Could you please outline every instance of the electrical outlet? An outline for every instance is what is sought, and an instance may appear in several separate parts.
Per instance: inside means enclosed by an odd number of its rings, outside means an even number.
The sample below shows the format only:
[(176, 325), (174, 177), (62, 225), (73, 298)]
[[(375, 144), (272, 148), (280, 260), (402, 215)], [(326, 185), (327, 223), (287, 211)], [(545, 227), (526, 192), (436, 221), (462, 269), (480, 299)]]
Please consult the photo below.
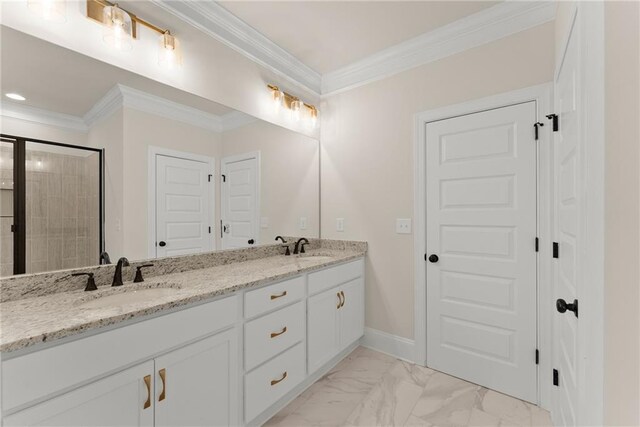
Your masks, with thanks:
[(302, 230), (306, 230), (307, 228), (307, 217), (300, 217), (299, 220), (299, 229)]
[(344, 218), (336, 218), (336, 231), (339, 232), (344, 232)]
[(401, 234), (411, 234), (411, 219), (407, 218), (397, 218), (396, 221), (396, 233)]
[(263, 229), (267, 229), (269, 226), (269, 221), (268, 217), (261, 217), (260, 220), (260, 227)]

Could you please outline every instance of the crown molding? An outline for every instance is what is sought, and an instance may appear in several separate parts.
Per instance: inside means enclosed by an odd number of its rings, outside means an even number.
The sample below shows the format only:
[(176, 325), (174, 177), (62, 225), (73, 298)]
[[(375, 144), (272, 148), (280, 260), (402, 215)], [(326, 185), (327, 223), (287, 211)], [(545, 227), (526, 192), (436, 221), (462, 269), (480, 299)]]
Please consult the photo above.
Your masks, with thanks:
[(261, 33), (213, 1), (163, 0), (151, 0), (158, 6), (240, 53), (273, 72), (281, 76), (291, 83), (319, 96), (321, 88), (321, 75), (266, 37)]
[(238, 111), (233, 111), (221, 116), (222, 128), (222, 132), (233, 130), (255, 122), (260, 120), (256, 118)]
[(123, 104), (123, 96), (120, 88), (124, 86), (116, 84), (98, 101), (91, 108), (83, 117), (84, 121), (89, 128), (91, 127), (100, 121), (110, 116), (118, 110)]
[(553, 20), (555, 16), (556, 6), (554, 2), (538, 2), (505, 1), (492, 7), (469, 16), (437, 29), (378, 52), (364, 59), (322, 76), (321, 92), (323, 97), (351, 89), (414, 68), (499, 39)]
[(47, 125), (79, 132), (87, 132), (89, 128), (81, 117), (50, 111), (38, 108), (5, 101), (0, 102), (0, 115), (3, 116), (30, 122)]

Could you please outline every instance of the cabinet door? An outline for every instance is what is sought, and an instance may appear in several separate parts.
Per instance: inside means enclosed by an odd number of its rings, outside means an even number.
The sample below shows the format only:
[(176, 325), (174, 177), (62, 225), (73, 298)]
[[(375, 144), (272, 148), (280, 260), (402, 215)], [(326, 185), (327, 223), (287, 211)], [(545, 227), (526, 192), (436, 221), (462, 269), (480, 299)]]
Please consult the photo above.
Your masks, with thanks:
[(308, 370), (310, 374), (327, 362), (339, 352), (338, 317), (338, 307), (340, 304), (339, 289), (334, 288), (309, 298), (307, 311), (308, 315)]
[(231, 329), (169, 353), (155, 359), (155, 400), (156, 426), (229, 426), (238, 424), (238, 353), (237, 330)]
[(339, 310), (340, 319), (339, 323), (340, 339), (340, 348), (341, 350), (350, 345), (364, 335), (364, 290), (363, 279), (360, 277), (341, 286), (340, 289), (343, 293), (343, 304)]
[(121, 426), (125, 427), (138, 426), (153, 426), (154, 415), (153, 394), (153, 362), (149, 361), (74, 390), (4, 418), (3, 426)]

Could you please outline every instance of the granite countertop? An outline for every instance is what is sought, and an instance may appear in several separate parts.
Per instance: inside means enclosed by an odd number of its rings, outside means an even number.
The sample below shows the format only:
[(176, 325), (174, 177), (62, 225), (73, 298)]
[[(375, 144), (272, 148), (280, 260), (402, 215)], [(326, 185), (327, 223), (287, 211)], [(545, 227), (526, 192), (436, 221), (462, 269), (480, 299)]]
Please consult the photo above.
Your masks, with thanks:
[[(0, 352), (10, 352), (44, 342), (48, 342), (131, 319), (198, 302), (315, 270), (365, 256), (363, 251), (349, 250), (315, 249), (302, 256), (272, 256), (241, 262), (152, 277), (139, 284), (126, 283), (120, 288), (104, 287), (92, 292), (76, 290), (0, 303)], [(103, 307), (86, 307), (87, 303), (100, 298), (150, 288), (170, 288), (171, 290), (156, 292), (144, 299), (133, 297), (126, 302)]]

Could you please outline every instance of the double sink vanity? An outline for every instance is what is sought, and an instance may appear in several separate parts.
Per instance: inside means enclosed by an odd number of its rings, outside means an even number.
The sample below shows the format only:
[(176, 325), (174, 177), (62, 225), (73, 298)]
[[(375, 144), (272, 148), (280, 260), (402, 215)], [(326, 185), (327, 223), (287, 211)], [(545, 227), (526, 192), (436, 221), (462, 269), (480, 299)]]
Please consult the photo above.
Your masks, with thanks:
[[(367, 243), (313, 240), (305, 254), (283, 256), (279, 244), (154, 260), (142, 283), (132, 283), (129, 277), (139, 262), (125, 268), (125, 284), (119, 287), (103, 286), (114, 270), (113, 265), (16, 277), (2, 281), (0, 350), (1, 358), (2, 426), (47, 425), (171, 426), (182, 425), (261, 425), (351, 351), (364, 332), (364, 258)], [(97, 291), (85, 292), (82, 279), (69, 274), (80, 271), (93, 271), (99, 286)]]

